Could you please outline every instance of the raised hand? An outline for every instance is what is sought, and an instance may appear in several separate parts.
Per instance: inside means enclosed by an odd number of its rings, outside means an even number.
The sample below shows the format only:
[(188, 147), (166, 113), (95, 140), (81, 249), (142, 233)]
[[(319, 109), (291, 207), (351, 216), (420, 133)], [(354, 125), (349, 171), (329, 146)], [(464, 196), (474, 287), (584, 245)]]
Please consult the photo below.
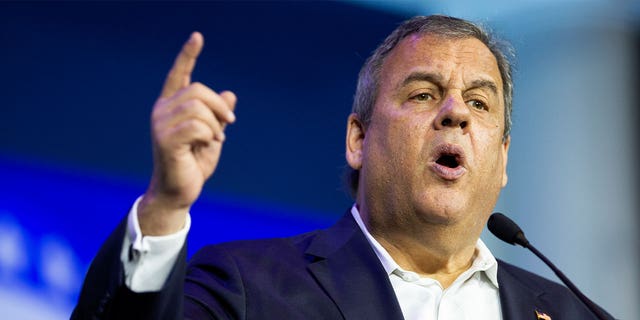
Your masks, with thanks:
[(160, 96), (154, 105), (151, 117), (151, 130), (154, 168), (150, 184), (138, 208), (138, 218), (142, 233), (146, 235), (164, 235), (176, 232), (183, 227), (186, 214), (199, 195), (205, 182), (214, 172), (218, 163), (223, 143), (225, 139), (224, 129), (226, 124), (235, 122), (234, 110), (237, 97), (230, 91), (217, 93), (201, 83), (191, 82), (191, 75), (204, 42), (202, 35), (195, 31), (184, 45), (166, 79)]

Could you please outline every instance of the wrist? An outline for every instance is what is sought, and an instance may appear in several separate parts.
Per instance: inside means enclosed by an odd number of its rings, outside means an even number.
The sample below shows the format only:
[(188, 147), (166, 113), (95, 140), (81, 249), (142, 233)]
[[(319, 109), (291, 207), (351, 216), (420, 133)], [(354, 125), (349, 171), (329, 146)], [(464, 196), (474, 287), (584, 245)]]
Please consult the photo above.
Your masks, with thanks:
[(142, 234), (146, 236), (162, 236), (172, 234), (177, 232), (184, 228), (187, 214), (189, 213), (190, 206), (175, 206), (175, 202), (165, 200), (161, 197), (159, 197), (148, 191), (147, 191), (139, 203), (137, 209), (138, 221)]

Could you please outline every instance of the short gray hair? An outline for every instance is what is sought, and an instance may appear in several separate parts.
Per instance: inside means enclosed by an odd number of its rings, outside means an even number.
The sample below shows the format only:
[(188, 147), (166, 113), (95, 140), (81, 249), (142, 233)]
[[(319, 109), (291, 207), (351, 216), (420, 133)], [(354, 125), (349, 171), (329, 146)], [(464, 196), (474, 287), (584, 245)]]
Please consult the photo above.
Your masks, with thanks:
[[(418, 16), (405, 21), (390, 34), (365, 62), (359, 74), (352, 110), (356, 114), (365, 128), (370, 123), (380, 83), (380, 75), (383, 63), (388, 55), (398, 44), (403, 39), (413, 34), (431, 34), (450, 39), (476, 38), (486, 45), (496, 59), (503, 84), (503, 98), (505, 107), (503, 141), (509, 137), (512, 123), (511, 119), (513, 94), (512, 69), (512, 60), (514, 56), (513, 48), (506, 42), (491, 34), (482, 27), (466, 20), (448, 16), (437, 15)], [(359, 171), (349, 168), (346, 174), (346, 183), (352, 196), (355, 196), (358, 187)]]

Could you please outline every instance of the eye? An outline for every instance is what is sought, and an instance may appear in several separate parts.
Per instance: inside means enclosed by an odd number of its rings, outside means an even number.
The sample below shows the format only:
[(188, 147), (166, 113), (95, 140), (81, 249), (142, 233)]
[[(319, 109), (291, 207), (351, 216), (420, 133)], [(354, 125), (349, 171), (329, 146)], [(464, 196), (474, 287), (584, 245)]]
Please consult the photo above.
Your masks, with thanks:
[(483, 102), (479, 100), (471, 100), (467, 102), (468, 105), (475, 109), (480, 110), (488, 110), (488, 105)]
[(434, 98), (431, 94), (425, 93), (422, 93), (415, 95), (410, 98), (411, 100), (420, 101), (426, 101), (433, 100)]

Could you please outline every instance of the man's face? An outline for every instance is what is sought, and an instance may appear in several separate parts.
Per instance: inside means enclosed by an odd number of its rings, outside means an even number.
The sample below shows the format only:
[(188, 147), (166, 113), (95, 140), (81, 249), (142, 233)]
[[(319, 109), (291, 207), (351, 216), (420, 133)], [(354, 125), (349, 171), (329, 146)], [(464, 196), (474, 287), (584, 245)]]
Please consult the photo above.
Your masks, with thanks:
[(376, 208), (387, 219), (398, 219), (411, 223), (419, 219), (428, 223), (447, 224), (461, 222), (470, 227), (482, 227), (496, 203), (500, 190), (507, 182), (506, 169), (509, 140), (503, 142), (504, 120), (503, 85), (496, 59), (485, 45), (473, 38), (453, 40), (431, 35), (413, 35), (402, 40), (386, 59), (381, 69), (379, 90), (370, 124), (364, 130), (354, 116), (350, 117), (347, 141), (347, 159), (351, 166), (361, 170), (358, 202), (366, 202), (369, 209)]

